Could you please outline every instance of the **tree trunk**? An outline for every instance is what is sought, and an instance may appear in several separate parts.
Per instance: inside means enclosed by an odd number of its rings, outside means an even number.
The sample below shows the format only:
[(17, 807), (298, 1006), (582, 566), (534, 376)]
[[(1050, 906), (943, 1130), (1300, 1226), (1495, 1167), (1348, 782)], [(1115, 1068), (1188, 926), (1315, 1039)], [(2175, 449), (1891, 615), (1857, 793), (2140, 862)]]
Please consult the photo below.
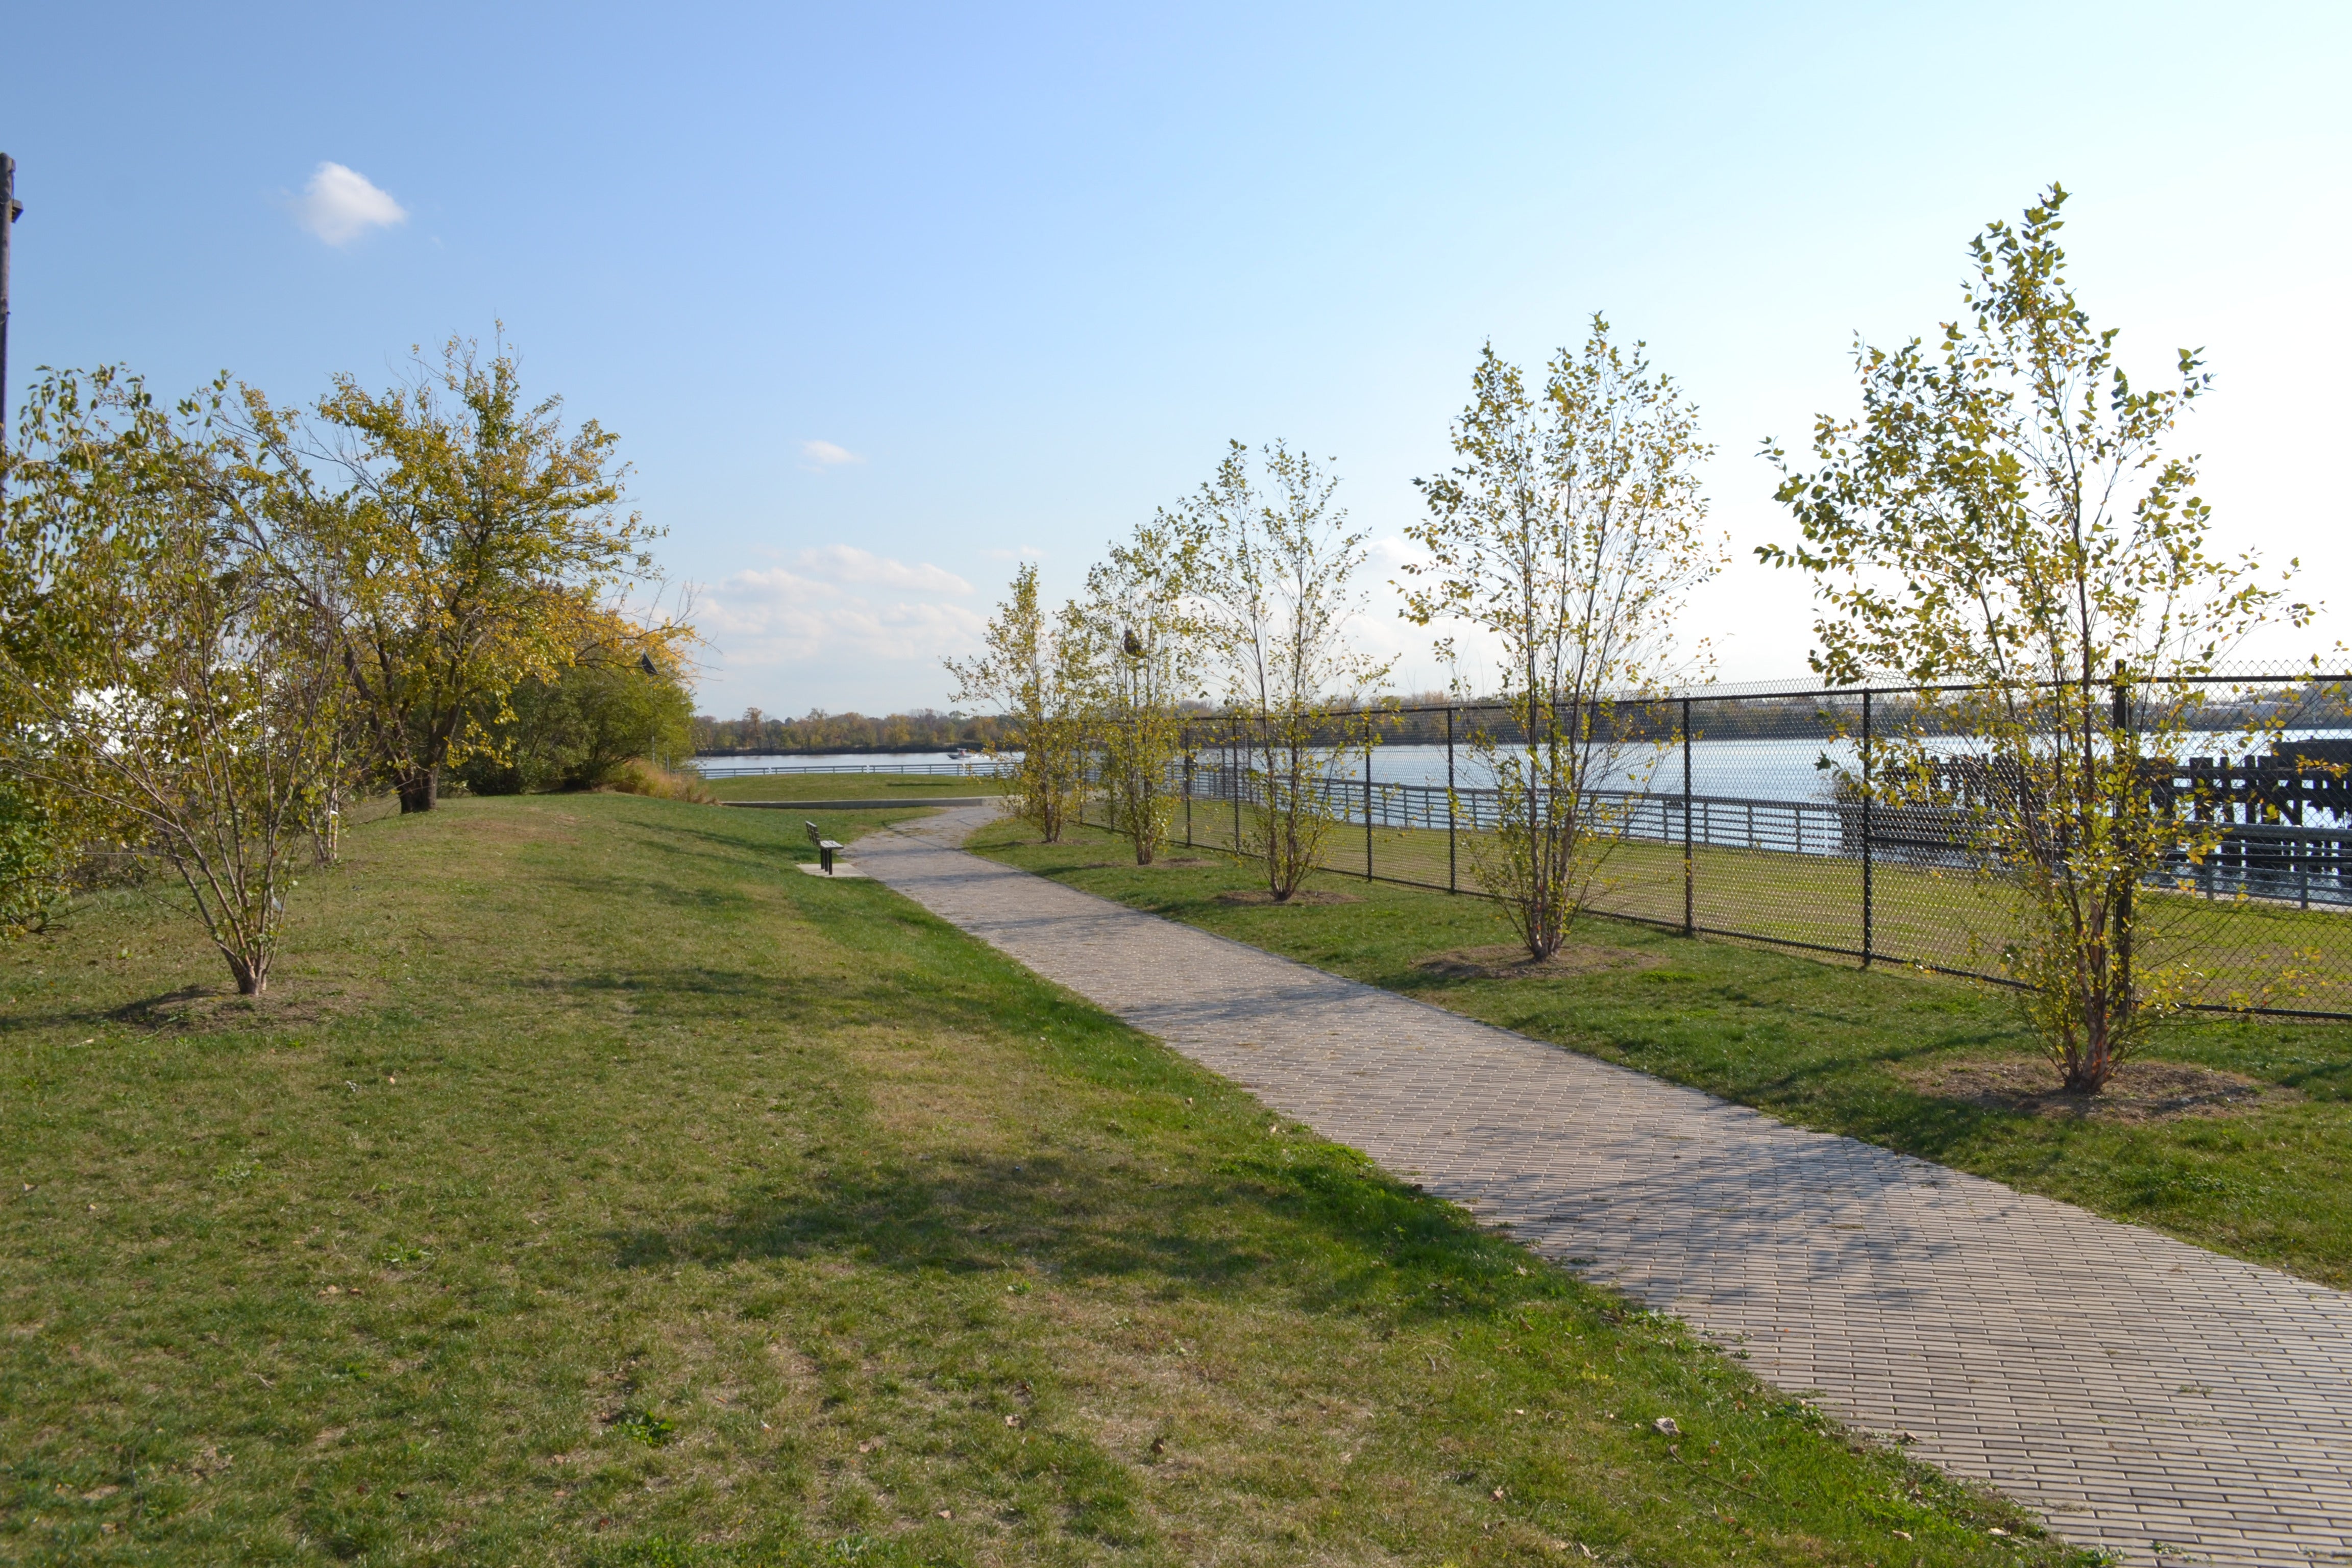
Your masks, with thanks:
[(267, 958), (248, 959), (229, 953), (227, 960), (239, 994), (250, 996), (264, 994), (267, 984)]
[(2084, 1043), (2080, 1052), (2073, 1055), (2063, 1089), (2069, 1094), (2095, 1095), (2102, 1092), (2111, 1079), (2117, 1063), (2111, 1025), (2098, 1011), (2105, 999), (2094, 994), (2085, 1025)]
[(397, 785), (401, 813), (426, 812), (434, 809), (437, 802), (437, 768), (427, 768), (403, 777)]

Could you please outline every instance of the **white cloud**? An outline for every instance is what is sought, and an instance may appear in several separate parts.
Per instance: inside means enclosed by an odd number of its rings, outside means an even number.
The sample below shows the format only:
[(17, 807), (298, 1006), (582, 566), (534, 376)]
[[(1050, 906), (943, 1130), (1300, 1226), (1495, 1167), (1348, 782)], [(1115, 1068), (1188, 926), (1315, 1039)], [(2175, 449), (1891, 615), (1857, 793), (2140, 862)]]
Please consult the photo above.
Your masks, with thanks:
[(799, 552), (796, 560), (801, 570), (814, 576), (838, 583), (867, 584), (925, 593), (970, 594), (973, 585), (960, 576), (929, 563), (908, 564), (893, 559), (879, 557), (855, 546), (835, 544)]
[(1023, 544), (1016, 550), (995, 548), (983, 549), (981, 553), (989, 559), (1000, 561), (1013, 561), (1021, 559), (1042, 560), (1045, 552), (1033, 545)]
[(320, 162), (293, 208), (299, 224), (330, 246), (343, 247), (371, 229), (404, 223), (408, 215), (394, 198), (352, 169), (334, 162)]
[[(940, 657), (973, 652), (985, 630), (986, 617), (962, 605), (910, 600), (870, 601), (833, 582), (782, 568), (738, 572), (709, 590), (698, 610), (703, 630), (721, 650), (728, 668), (738, 669), (785, 665), (820, 665), (838, 671), (879, 661), (917, 661), (934, 672)], [(900, 572), (939, 573), (936, 567), (909, 568), (841, 546), (831, 548)], [(952, 574), (938, 573), (946, 581), (961, 584)], [(829, 552), (807, 552), (805, 555), (825, 558)]]
[(833, 442), (821, 439), (810, 439), (803, 443), (802, 449), (804, 456), (819, 468), (824, 468), (863, 463), (865, 458)]

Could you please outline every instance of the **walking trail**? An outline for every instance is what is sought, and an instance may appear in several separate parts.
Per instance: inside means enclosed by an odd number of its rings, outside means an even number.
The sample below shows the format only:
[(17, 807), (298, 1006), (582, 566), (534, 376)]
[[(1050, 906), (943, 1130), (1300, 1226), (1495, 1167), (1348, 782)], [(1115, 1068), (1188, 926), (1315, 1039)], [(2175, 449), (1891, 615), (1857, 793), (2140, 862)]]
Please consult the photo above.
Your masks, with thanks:
[(1864, 1428), (1916, 1437), (1910, 1452), (2034, 1507), (2062, 1537), (2140, 1563), (2352, 1563), (2352, 1296), (1868, 1144), (1790, 1127), (1750, 1110), (1111, 903), (956, 849), (993, 805), (961, 808), (859, 841), (866, 872), (1302, 1121), (1496, 1224), (1541, 1253), (1746, 1352), (1750, 1369)]

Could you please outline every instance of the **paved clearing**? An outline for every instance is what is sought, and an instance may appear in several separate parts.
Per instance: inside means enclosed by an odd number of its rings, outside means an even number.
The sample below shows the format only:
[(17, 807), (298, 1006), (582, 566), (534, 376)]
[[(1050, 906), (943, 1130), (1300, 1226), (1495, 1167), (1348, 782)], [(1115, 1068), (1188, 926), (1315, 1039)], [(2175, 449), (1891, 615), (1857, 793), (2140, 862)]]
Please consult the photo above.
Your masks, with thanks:
[(2142, 1563), (2352, 1563), (2352, 1296), (1862, 1142), (1791, 1128), (1748, 1110), (1103, 900), (954, 848), (995, 806), (958, 809), (859, 842), (863, 869), (1021, 962), (1255, 1093), (1270, 1105), (1510, 1231), (1543, 1254), (1687, 1321), (1783, 1389), (1818, 1392), (1826, 1406), (1857, 1426), (1916, 1438), (1911, 1450), (1952, 1473), (1986, 1481), (2040, 1510), (2063, 1537)]

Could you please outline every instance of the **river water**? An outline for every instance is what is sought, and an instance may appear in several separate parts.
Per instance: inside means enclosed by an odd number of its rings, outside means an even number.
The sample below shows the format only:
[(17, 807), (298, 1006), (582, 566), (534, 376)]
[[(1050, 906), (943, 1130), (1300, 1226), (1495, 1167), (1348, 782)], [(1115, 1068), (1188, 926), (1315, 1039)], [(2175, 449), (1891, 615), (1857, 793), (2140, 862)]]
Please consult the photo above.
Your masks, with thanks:
[[(1720, 799), (1796, 804), (1828, 802), (1836, 771), (1858, 768), (1859, 752), (1852, 741), (1818, 736), (1807, 738), (1694, 739), (1689, 748), (1690, 794)], [(958, 762), (940, 751), (894, 752), (714, 755), (696, 760), (704, 776), (714, 779), (750, 774), (859, 772), (949, 776), (989, 776), (994, 764), (983, 754)], [(1367, 761), (1352, 761), (1338, 776), (1360, 781), (1367, 765), (1373, 784), (1444, 787), (1448, 782), (1448, 749), (1440, 743), (1377, 745)], [(1684, 791), (1684, 749), (1670, 744), (1627, 746), (1601, 787), (1677, 795)], [(1491, 788), (1492, 775), (1465, 744), (1453, 751), (1454, 784), (1465, 790)], [(2191, 742), (2191, 755), (2232, 752), (2240, 737), (2216, 734)], [(2288, 740), (2339, 738), (2339, 732), (2290, 731)], [(1211, 747), (1195, 754), (1202, 766), (1215, 766), (1222, 753)], [(1955, 739), (1950, 747), (1960, 752), (1966, 743)]]

